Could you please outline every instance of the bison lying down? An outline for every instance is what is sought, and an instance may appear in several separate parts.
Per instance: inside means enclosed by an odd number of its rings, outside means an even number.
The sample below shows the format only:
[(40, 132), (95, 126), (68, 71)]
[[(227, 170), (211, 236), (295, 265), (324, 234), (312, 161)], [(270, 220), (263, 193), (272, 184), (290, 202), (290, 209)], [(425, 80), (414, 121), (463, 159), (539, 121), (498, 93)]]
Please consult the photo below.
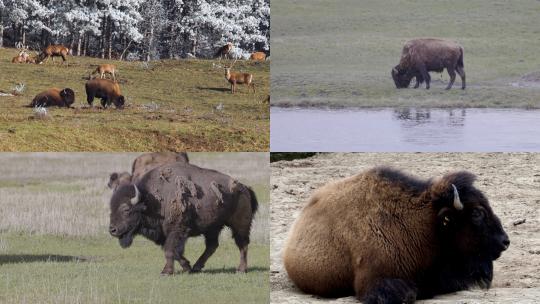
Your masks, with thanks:
[(417, 78), (414, 88), (418, 88), (421, 82), (426, 82), (426, 89), (430, 89), (430, 76), (428, 72), (433, 71), (442, 72), (445, 68), (450, 76), (450, 81), (446, 89), (450, 89), (455, 81), (456, 71), (462, 79), (462, 89), (466, 88), (463, 58), (463, 48), (458, 44), (454, 42), (446, 40), (430, 38), (416, 39), (408, 41), (403, 48), (400, 63), (392, 69), (391, 75), (397, 88), (407, 88), (413, 78)]
[(30, 105), (30, 107), (48, 107), (52, 106), (65, 107), (70, 107), (74, 103), (75, 99), (75, 94), (73, 90), (69, 88), (60, 89), (58, 88), (52, 88), (42, 92), (35, 96)]
[(290, 278), (303, 291), (323, 296), (341, 296), (353, 294), (366, 303), (412, 303), (417, 298), (430, 298), (435, 295), (463, 290), (473, 286), (489, 288), (493, 274), (493, 263), (509, 245), (509, 239), (484, 195), (472, 185), (476, 177), (469, 172), (455, 172), (433, 180), (421, 181), (388, 168), (376, 168), (364, 173), (323, 186), (313, 195), (295, 223), (285, 247), (284, 264)]
[[(125, 248), (130, 246), (134, 237), (140, 234), (164, 248), (166, 262), (162, 274), (174, 274), (174, 260), (178, 260), (184, 271), (197, 272), (203, 268), (207, 260), (217, 249), (219, 235), (224, 226), (230, 227), (235, 241), (240, 250), (240, 263), (237, 270), (244, 273), (247, 269), (247, 254), (251, 224), (258, 205), (255, 194), (252, 189), (221, 173), (185, 163), (179, 162), (158, 167), (145, 174), (137, 184), (120, 186), (113, 194), (110, 203), (111, 212), (110, 219), (110, 234), (118, 238), (121, 246)], [(201, 235), (205, 237), (206, 249), (192, 268), (183, 254), (188, 237)]]
[(161, 165), (171, 163), (180, 162), (189, 163), (189, 159), (187, 153), (183, 152), (176, 153), (174, 152), (156, 152), (152, 153), (146, 153), (139, 156), (133, 161), (131, 175), (127, 172), (119, 173), (115, 172), (111, 174), (108, 184), (109, 188), (116, 190), (119, 186), (137, 182), (145, 173)]

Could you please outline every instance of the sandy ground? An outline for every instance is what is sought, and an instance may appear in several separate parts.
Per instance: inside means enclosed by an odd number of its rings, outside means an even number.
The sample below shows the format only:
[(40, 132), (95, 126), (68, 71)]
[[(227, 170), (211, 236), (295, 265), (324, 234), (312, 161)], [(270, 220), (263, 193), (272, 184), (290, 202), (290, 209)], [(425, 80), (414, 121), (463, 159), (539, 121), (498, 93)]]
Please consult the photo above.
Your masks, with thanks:
[[(294, 220), (299, 214), (307, 199), (315, 189), (330, 181), (350, 176), (377, 165), (389, 165), (423, 178), (438, 176), (453, 170), (468, 170), (476, 174), (478, 179), (475, 185), (486, 194), (495, 212), (500, 218), (511, 240), (510, 248), (495, 262), (494, 278), (492, 288), (488, 291), (476, 289), (440, 296), (420, 303), (540, 303), (540, 154), (500, 153), (479, 154), (471, 153), (354, 153), (350, 154), (324, 154), (302, 160), (274, 162), (271, 166), (271, 279), (271, 303), (322, 303), (326, 302), (347, 303), (356, 303), (355, 297), (335, 299), (322, 299), (301, 293), (288, 278), (281, 259), (283, 244)], [(515, 226), (514, 222), (521, 219), (526, 219), (525, 223)]]

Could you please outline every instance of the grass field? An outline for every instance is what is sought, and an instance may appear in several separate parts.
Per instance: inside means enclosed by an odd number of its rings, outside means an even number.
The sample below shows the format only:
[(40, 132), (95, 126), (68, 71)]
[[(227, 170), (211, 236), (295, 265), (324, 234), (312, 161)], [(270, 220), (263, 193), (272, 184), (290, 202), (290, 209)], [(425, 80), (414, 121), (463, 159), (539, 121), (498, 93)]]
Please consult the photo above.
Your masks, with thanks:
[[(141, 237), (137, 237), (130, 248), (122, 250), (117, 240), (107, 234), (109, 215), (108, 200), (112, 192), (106, 185), (110, 171), (129, 171), (130, 163), (137, 154), (112, 153), (1, 153), (0, 165), (5, 173), (0, 180), (0, 303), (267, 303), (269, 299), (269, 226), (268, 153), (193, 153), (189, 155), (192, 163), (224, 172), (255, 188), (260, 205), (252, 230), (252, 241), (249, 248), (247, 274), (235, 274), (239, 259), (239, 252), (228, 231), (222, 231), (220, 246), (200, 274), (191, 275), (179, 272), (171, 277), (160, 277), (160, 272), (164, 264), (163, 252), (160, 247)], [(199, 237), (188, 240), (185, 256), (193, 263), (204, 249), (204, 240)]]
[[(119, 81), (127, 106), (124, 110), (88, 108), (84, 86), (90, 74), (99, 64), (111, 61), (85, 57), (68, 57), (69, 64), (62, 66), (57, 60), (55, 65), (50, 62), (42, 65), (12, 64), (10, 59), (18, 53), (15, 49), (0, 49), (0, 91), (10, 93), (19, 82), (26, 85), (22, 95), (13, 97), (0, 96), (0, 151), (156, 151), (160, 150), (207, 151), (267, 151), (269, 144), (269, 115), (268, 104), (263, 102), (269, 96), (269, 63), (254, 63), (247, 61), (236, 61), (233, 70), (253, 73), (257, 91), (254, 95), (241, 85), (236, 94), (230, 94), (229, 85), (224, 76), (224, 70), (215, 66), (219, 62), (212, 60), (168, 60), (145, 63), (112, 61), (119, 70)], [(32, 108), (26, 107), (37, 93), (52, 87), (71, 87), (77, 96), (73, 109), (51, 108), (47, 119), (35, 119)], [(214, 108), (223, 103), (222, 112)], [(100, 106), (99, 100), (94, 100), (94, 106)]]
[[(360, 2), (352, 0), (327, 1), (319, 0), (300, 0), (296, 1), (274, 0), (272, 6), (272, 105), (283, 106), (354, 106), (365, 107), (410, 106), (433, 107), (505, 107), (540, 108), (540, 39), (540, 4), (536, 0), (503, 1), (480, 0), (432, 1), (389, 0)], [(402, 47), (407, 40), (418, 37), (437, 37), (455, 40), (464, 47), (464, 60), (468, 86), (466, 91), (460, 90), (460, 77), (456, 79), (453, 89), (449, 91), (443, 90), (449, 78), (445, 70), (442, 74), (432, 73), (432, 88), (428, 91), (424, 89), (396, 89), (390, 75), (391, 68), (398, 64)]]

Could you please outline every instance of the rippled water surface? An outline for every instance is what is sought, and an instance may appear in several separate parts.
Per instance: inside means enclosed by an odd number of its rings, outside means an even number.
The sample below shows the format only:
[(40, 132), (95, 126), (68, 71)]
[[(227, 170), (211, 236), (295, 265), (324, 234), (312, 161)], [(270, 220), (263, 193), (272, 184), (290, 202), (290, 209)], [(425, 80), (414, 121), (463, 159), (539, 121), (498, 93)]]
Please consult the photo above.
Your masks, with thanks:
[(352, 109), (328, 110), (324, 109), (271, 108), (271, 151), (349, 151), (383, 151), (396, 152), (431, 151), (438, 152), (465, 151), (485, 152), (508, 151), (540, 151), (540, 110), (503, 109)]

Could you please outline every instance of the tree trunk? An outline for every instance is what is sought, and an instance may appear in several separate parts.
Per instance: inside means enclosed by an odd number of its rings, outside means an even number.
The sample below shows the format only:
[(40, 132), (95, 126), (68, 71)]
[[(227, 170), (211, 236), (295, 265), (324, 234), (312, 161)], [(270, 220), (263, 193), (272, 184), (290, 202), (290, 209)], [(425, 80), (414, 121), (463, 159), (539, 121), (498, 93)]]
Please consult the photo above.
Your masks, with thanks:
[(0, 48), (3, 48), (3, 36), (4, 32), (3, 19), (3, 12), (4, 11), (0, 10)]
[(108, 41), (107, 45), (108, 51), (108, 59), (110, 60), (112, 57), (112, 29), (113, 23), (112, 25), (112, 20), (109, 16), (108, 21)]
[(77, 56), (80, 56), (81, 54), (81, 43), (82, 45), (83, 34), (79, 34), (77, 44)]
[(150, 61), (151, 59), (151, 54), (154, 38), (154, 25), (153, 20), (150, 20), (150, 25), (148, 43), (147, 52), (146, 61)]

